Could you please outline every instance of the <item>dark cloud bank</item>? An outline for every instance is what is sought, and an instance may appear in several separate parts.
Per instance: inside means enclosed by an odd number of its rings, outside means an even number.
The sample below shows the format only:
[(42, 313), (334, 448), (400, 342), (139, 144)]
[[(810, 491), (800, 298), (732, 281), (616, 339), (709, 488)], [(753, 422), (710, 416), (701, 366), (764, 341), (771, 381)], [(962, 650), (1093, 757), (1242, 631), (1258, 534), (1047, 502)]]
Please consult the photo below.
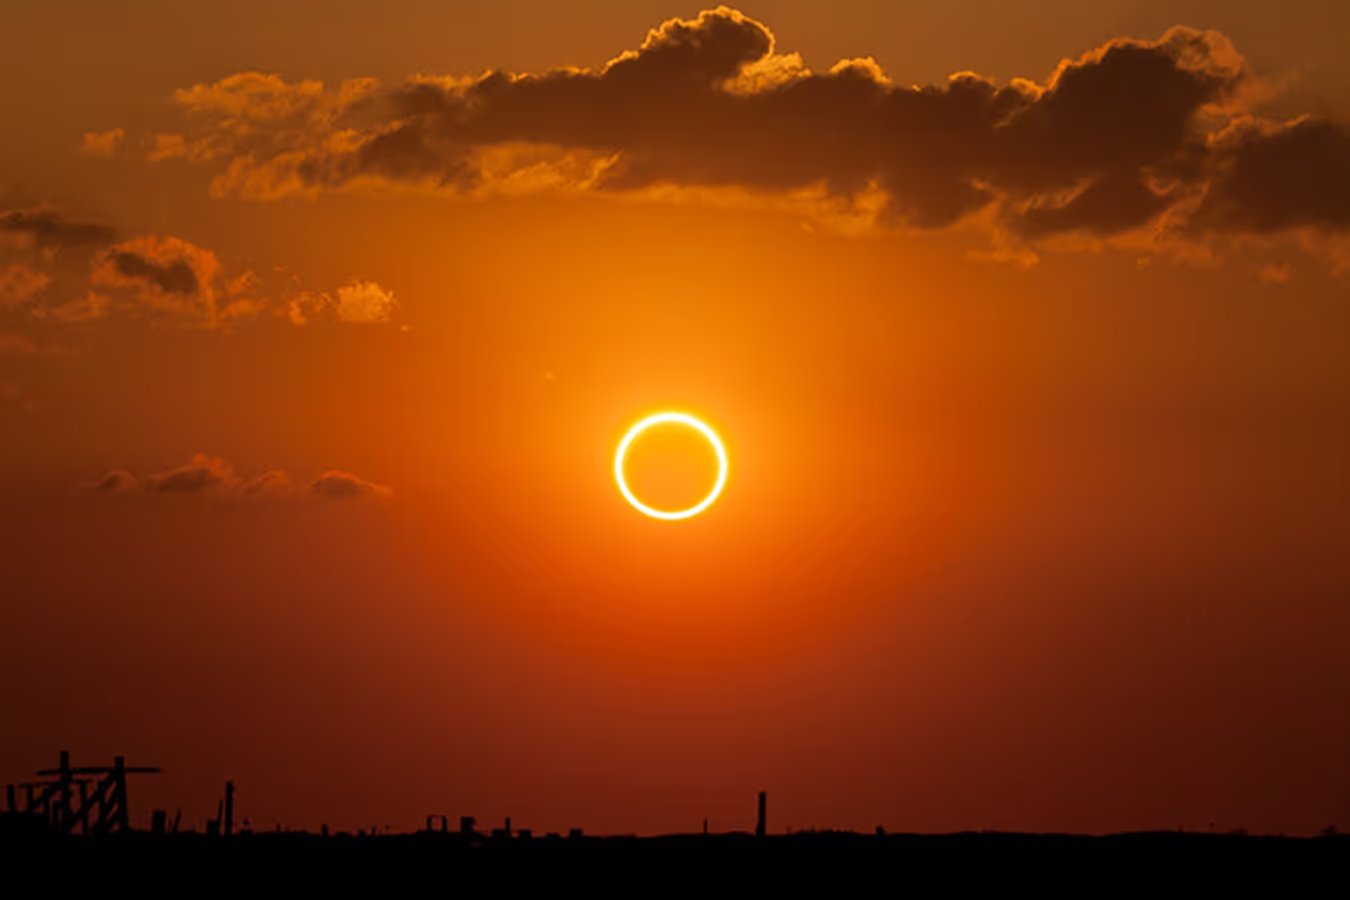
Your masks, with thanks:
[(789, 197), (822, 217), (863, 217), (871, 228), (933, 229), (976, 222), (1009, 248), (1060, 237), (1134, 239), (1142, 246), (1174, 248), (1293, 232), (1339, 241), (1350, 227), (1350, 128), (1309, 118), (1275, 122), (1252, 112), (1264, 86), (1223, 35), (1176, 27), (1156, 41), (1117, 40), (1060, 66), (1042, 83), (1015, 79), (1006, 85), (966, 72), (935, 86), (894, 84), (870, 59), (843, 61), (827, 72), (809, 72), (795, 54), (779, 54), (766, 26), (724, 7), (650, 31), (642, 46), (599, 67), (520, 75), (497, 72), (466, 79), (417, 77), (398, 87), (357, 80), (332, 88), (250, 72), (178, 92), (190, 122), (185, 134), (159, 135), (154, 159), (178, 157), (220, 166), (212, 191), (261, 199), (318, 191), (402, 188), (463, 194), (547, 190), (631, 192), (683, 189), (743, 191), (748, 197)]

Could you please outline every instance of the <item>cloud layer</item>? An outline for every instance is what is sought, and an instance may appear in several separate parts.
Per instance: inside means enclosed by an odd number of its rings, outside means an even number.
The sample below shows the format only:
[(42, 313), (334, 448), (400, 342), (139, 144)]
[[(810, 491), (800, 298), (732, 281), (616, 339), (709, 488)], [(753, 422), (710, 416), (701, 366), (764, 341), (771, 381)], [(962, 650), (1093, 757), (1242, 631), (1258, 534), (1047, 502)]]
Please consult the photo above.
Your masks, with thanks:
[[(87, 322), (118, 314), (169, 320), (194, 327), (224, 329), (244, 320), (265, 315), (286, 318), (297, 326), (322, 321), (359, 324), (387, 323), (393, 319), (399, 305), (391, 291), (372, 281), (354, 280), (331, 294), (299, 290), (293, 283), (271, 293), (264, 291), (252, 270), (228, 266), (212, 251), (181, 238), (151, 234), (117, 242), (113, 230), (99, 224), (70, 221), (52, 209), (18, 209), (0, 212), (0, 310), (20, 310), (55, 323)], [(43, 269), (63, 272), (62, 290), (50, 289), (55, 280)], [(87, 273), (78, 271), (87, 262)]]
[(505, 191), (658, 192), (672, 189), (733, 190), (752, 196), (787, 198), (825, 218), (863, 219), (871, 228), (932, 229), (973, 222), (1009, 246), (1068, 236), (1100, 240), (1129, 234), (1156, 246), (1264, 236), (1303, 228), (1340, 236), (1350, 225), (1350, 131), (1344, 124), (1308, 119), (1280, 122), (1262, 119), (1251, 108), (1263, 85), (1223, 34), (1176, 27), (1156, 41), (1116, 40), (1057, 67), (1043, 83), (1017, 79), (1003, 85), (972, 73), (956, 74), (943, 85), (911, 86), (895, 83), (870, 59), (844, 60), (826, 72), (809, 71), (797, 55), (778, 53), (768, 27), (722, 6), (652, 30), (639, 47), (595, 68), (461, 78), (414, 77), (403, 85), (383, 86), (367, 79), (327, 88), (317, 82), (288, 83), (274, 75), (243, 73), (178, 92), (191, 126), (185, 133), (157, 137), (155, 159), (178, 157), (218, 166), (212, 192), (261, 199), (332, 190), (405, 189), (473, 195)]
[(81, 493), (101, 495), (147, 494), (160, 496), (181, 495), (244, 499), (273, 498), (289, 499), (312, 498), (324, 500), (347, 500), (367, 498), (386, 499), (394, 495), (390, 488), (341, 471), (329, 470), (306, 483), (297, 483), (283, 470), (269, 470), (250, 478), (240, 477), (232, 464), (221, 458), (197, 453), (185, 464), (141, 478), (124, 469), (111, 470), (95, 481), (77, 485)]

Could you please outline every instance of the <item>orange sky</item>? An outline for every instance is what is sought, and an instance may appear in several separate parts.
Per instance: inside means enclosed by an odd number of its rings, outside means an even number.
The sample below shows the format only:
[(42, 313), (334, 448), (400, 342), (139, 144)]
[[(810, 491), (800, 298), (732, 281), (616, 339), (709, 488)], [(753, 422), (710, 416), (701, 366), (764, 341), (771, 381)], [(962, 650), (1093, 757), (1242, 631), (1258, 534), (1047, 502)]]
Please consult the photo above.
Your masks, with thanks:
[[(713, 13), (652, 3), (382, 3), (136, 3), (116, 14), (91, 1), (19, 2), (0, 86), (0, 641), (0, 781), (21, 780), (68, 748), (85, 765), (119, 754), (166, 771), (132, 787), (137, 821), (161, 805), (201, 828), (228, 777), (240, 785), (238, 810), (258, 827), (414, 828), (431, 811), (544, 830), (647, 833), (751, 827), (754, 791), (770, 792), (770, 827), (1107, 831), (1180, 826), (1299, 833), (1350, 825), (1350, 419), (1350, 293), (1350, 67), (1338, 56), (1350, 13), (1336, 0), (1292, 2), (958, 4), (766, 3)], [(726, 440), (732, 476), (715, 506), (689, 522), (654, 522), (625, 505), (611, 478), (613, 448), (633, 421), (668, 407), (702, 415)], [(705, 449), (675, 443), (635, 461), (634, 484), (674, 500), (711, 474)]]

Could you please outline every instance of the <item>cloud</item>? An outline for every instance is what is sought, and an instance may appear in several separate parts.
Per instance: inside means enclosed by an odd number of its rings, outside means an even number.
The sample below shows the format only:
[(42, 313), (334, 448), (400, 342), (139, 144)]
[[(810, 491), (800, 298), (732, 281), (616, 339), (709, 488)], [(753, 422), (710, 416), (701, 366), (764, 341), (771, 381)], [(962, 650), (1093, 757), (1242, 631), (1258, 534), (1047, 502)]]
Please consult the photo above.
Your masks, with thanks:
[(33, 355), (38, 353), (37, 344), (25, 334), (0, 332), (0, 357), (7, 354), (18, 355)]
[(141, 480), (127, 470), (117, 469), (108, 472), (96, 481), (78, 485), (79, 490), (86, 493), (109, 495), (118, 495), (137, 492), (142, 488)]
[(331, 499), (390, 498), (393, 493), (391, 489), (345, 472), (329, 470), (306, 484), (297, 485), (289, 473), (279, 469), (271, 469), (249, 478), (241, 477), (227, 459), (196, 453), (187, 463), (141, 478), (126, 469), (113, 469), (96, 481), (76, 486), (83, 493), (108, 495), (141, 492), (153, 495), (213, 496), (218, 498), (243, 500), (316, 498)]
[(1203, 200), (1193, 217), (1193, 227), (1216, 231), (1267, 234), (1299, 227), (1336, 231), (1350, 230), (1350, 125), (1303, 118), (1281, 124), (1244, 119), (1215, 138), (1213, 174)]
[[(33, 317), (63, 324), (85, 323), (118, 315), (166, 320), (190, 327), (229, 330), (242, 321), (269, 314), (287, 318), (297, 326), (319, 321), (370, 324), (390, 323), (399, 305), (392, 291), (372, 281), (353, 281), (332, 293), (296, 290), (295, 284), (264, 286), (253, 270), (227, 266), (214, 251), (181, 238), (151, 234), (97, 248), (90, 257), (87, 284), (79, 294), (56, 297), (50, 277), (26, 262), (0, 263), (0, 308), (30, 304)], [(70, 241), (92, 236), (91, 226), (68, 227), (46, 214), (10, 213), (0, 218), (0, 228), (24, 229), (40, 243)]]
[(230, 142), (212, 134), (189, 142), (182, 133), (162, 133), (154, 135), (152, 148), (146, 158), (153, 162), (180, 159), (195, 163), (206, 162), (228, 154), (231, 150)]
[(25, 304), (33, 300), (50, 283), (50, 277), (24, 264), (8, 264), (0, 267), (0, 308)]
[[(226, 279), (222, 274), (222, 264), (215, 253), (183, 239), (150, 235), (119, 243), (97, 253), (91, 263), (90, 283), (105, 293), (88, 297), (95, 316), (106, 314), (110, 305), (131, 311), (171, 317), (185, 323), (207, 328), (218, 328), (261, 313), (267, 304), (263, 299), (249, 295), (255, 284), (250, 272)], [(105, 302), (94, 305), (92, 297), (101, 297)]]
[(55, 210), (44, 208), (0, 211), (0, 233), (33, 245), (40, 249), (57, 249), (105, 244), (115, 237), (111, 229), (99, 224), (68, 221)]
[(210, 191), (261, 200), (331, 191), (414, 190), (465, 196), (547, 191), (633, 194), (655, 198), (720, 195), (800, 212), (843, 230), (979, 228), (994, 237), (992, 258), (1035, 259), (1029, 246), (1076, 234), (1097, 242), (1132, 236), (1152, 249), (1244, 235), (1273, 235), (1294, 228), (1340, 231), (1350, 228), (1350, 138), (1344, 126), (1310, 119), (1281, 124), (1260, 119), (1250, 108), (1264, 86), (1224, 35), (1177, 26), (1155, 41), (1118, 39), (1058, 66), (1042, 83), (1019, 78), (1002, 84), (973, 73), (958, 73), (943, 83), (917, 86), (895, 83), (869, 58), (845, 60), (826, 71), (809, 71), (796, 54), (779, 52), (768, 27), (727, 7), (652, 29), (640, 46), (597, 66), (521, 74), (497, 71), (471, 78), (415, 76), (403, 84), (287, 82), (273, 74), (244, 73), (177, 93), (188, 120), (182, 147), (208, 141), (219, 167)]
[(297, 326), (323, 320), (357, 324), (389, 323), (398, 304), (392, 292), (372, 281), (358, 281), (339, 288), (335, 300), (330, 294), (303, 291), (293, 297), (288, 303), (286, 314), (289, 320)]
[(209, 317), (213, 312), (213, 284), (219, 269), (219, 261), (214, 253), (178, 238), (147, 236), (115, 245), (101, 252), (93, 259), (91, 280), (95, 285), (135, 289), (141, 302), (150, 307), (181, 309), (186, 305), (200, 304), (201, 314)]
[(85, 323), (104, 318), (110, 315), (113, 301), (111, 297), (89, 289), (83, 296), (66, 302), (50, 306), (44, 305), (33, 310), (34, 318), (46, 319), (65, 324)]
[(348, 473), (330, 470), (312, 481), (308, 487), (308, 493), (312, 496), (327, 499), (352, 499), (369, 497), (386, 498), (392, 496), (392, 491), (387, 487), (370, 482)]
[(81, 145), (81, 153), (88, 156), (107, 158), (113, 156), (125, 137), (125, 131), (121, 128), (115, 128), (105, 132), (88, 132), (84, 133)]
[(355, 323), (372, 323), (388, 321), (397, 303), (393, 294), (374, 282), (367, 281), (354, 283), (338, 289), (336, 312), (340, 321)]
[(146, 478), (146, 487), (152, 493), (199, 493), (215, 489), (226, 490), (232, 488), (237, 482), (232, 466), (223, 459), (197, 454), (185, 465)]
[(1264, 284), (1277, 285), (1287, 284), (1292, 280), (1293, 274), (1292, 267), (1288, 264), (1279, 264), (1269, 263), (1258, 269), (1256, 273), (1257, 280)]
[(279, 497), (290, 496), (295, 493), (292, 480), (287, 472), (280, 470), (269, 470), (243, 483), (239, 488), (239, 495), (246, 497)]

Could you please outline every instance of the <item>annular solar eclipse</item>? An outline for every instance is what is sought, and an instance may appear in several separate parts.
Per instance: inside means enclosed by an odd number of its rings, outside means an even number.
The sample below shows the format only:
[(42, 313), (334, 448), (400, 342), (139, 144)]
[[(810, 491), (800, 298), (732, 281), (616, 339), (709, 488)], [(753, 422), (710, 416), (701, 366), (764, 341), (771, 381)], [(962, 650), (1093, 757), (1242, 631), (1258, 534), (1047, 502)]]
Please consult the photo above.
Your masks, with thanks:
[[(614, 473), (617, 484), (625, 499), (638, 511), (650, 517), (670, 521), (688, 519), (706, 510), (717, 498), (723, 490), (727, 478), (728, 462), (724, 446), (715, 432), (703, 422), (685, 413), (673, 412), (663, 412), (643, 419), (631, 427), (620, 442), (614, 459)], [(718, 458), (718, 472), (716, 481), (710, 492), (696, 505), (681, 510), (658, 510), (647, 505), (637, 498), (627, 484), (624, 472), (625, 456), (632, 443), (644, 432), (651, 427), (669, 423), (679, 424), (696, 430), (710, 443)]]

